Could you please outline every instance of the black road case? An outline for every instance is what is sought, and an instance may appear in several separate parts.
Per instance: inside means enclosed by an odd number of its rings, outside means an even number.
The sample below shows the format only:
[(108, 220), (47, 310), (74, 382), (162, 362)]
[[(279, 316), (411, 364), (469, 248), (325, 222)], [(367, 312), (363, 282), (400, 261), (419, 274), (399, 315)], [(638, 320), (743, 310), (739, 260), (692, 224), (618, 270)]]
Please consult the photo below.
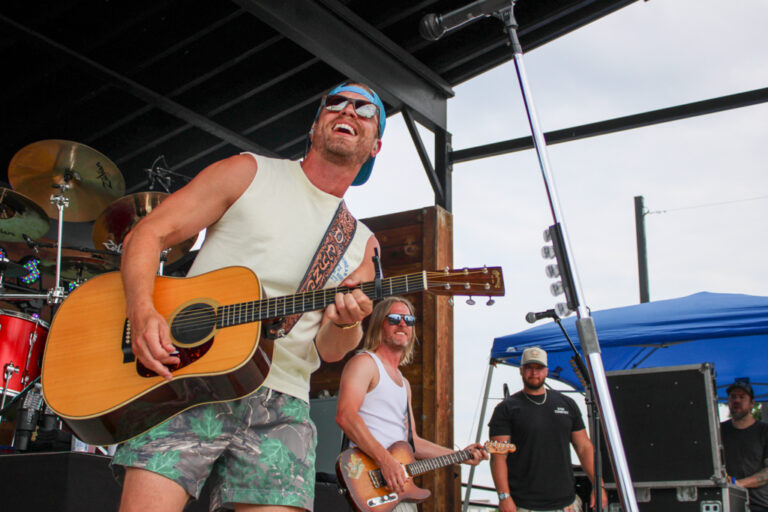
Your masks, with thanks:
[[(615, 411), (630, 474), (641, 512), (687, 512), (743, 512), (747, 509), (747, 493), (745, 489), (727, 484), (721, 436), (713, 365), (701, 364), (607, 372), (607, 381)], [(603, 440), (603, 456), (604, 480), (613, 497), (609, 512), (619, 511), (615, 492), (616, 486)]]

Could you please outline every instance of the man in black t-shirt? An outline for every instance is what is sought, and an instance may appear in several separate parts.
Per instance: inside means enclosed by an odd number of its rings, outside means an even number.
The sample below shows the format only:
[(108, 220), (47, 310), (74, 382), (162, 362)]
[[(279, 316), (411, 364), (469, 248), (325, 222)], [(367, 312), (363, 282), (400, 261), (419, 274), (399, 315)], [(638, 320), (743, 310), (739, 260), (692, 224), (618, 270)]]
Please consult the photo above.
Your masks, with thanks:
[[(521, 373), (524, 389), (508, 397), (495, 408), (489, 426), (491, 440), (516, 443), (517, 451), (512, 454), (493, 454), (491, 460), (492, 475), (499, 497), (499, 512), (551, 511), (581, 512), (581, 501), (575, 493), (575, 483), (570, 454), (570, 443), (574, 447), (583, 469), (594, 485), (594, 455), (593, 446), (586, 433), (581, 414), (574, 400), (554, 390), (544, 387), (547, 371), (547, 353), (538, 347), (525, 349), (522, 356)], [(607, 506), (607, 497), (601, 485), (602, 506)], [(594, 505), (595, 496), (593, 491), (590, 505)]]
[(750, 508), (751, 512), (768, 512), (768, 424), (757, 420), (752, 416), (751, 411), (754, 406), (754, 394), (752, 386), (747, 382), (737, 381), (727, 387), (728, 401), (731, 419), (721, 423), (721, 434), (725, 455), (726, 471), (734, 484), (747, 488), (749, 493)]

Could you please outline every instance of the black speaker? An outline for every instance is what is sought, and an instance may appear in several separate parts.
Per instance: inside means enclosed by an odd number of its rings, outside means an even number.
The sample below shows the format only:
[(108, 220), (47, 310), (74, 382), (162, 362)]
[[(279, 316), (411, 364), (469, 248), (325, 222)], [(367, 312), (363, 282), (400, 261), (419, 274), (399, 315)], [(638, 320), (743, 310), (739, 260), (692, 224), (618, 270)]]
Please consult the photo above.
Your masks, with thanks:
[(354, 512), (347, 500), (346, 496), (339, 493), (338, 485), (334, 482), (325, 482), (317, 481), (315, 489), (314, 512)]
[(320, 473), (327, 473), (335, 476), (335, 463), (341, 450), (341, 446), (343, 433), (335, 420), (337, 401), (337, 397), (310, 399), (310, 416), (317, 428), (316, 471)]
[[(645, 483), (682, 482), (689, 486), (712, 484), (713, 477), (725, 477), (722, 455), (713, 370), (710, 364), (692, 365), (607, 372), (607, 380), (631, 477), (635, 486), (641, 486)], [(605, 482), (615, 482), (605, 445), (603, 437), (602, 455)]]
[(60, 512), (104, 511), (116, 511), (119, 505), (120, 487), (114, 479), (108, 466), (110, 458), (103, 456), (85, 453), (59, 452), (6, 455), (0, 456), (0, 498), (3, 510), (23, 510), (27, 512), (46, 512), (54, 510)]
[[(27, 512), (99, 512), (118, 511), (121, 490), (109, 467), (110, 458), (100, 455), (76, 452), (59, 452), (55, 453), (41, 453), (0, 455), (0, 510), (17, 510)], [(352, 512), (344, 496), (339, 493), (336, 481), (318, 481), (315, 488), (315, 512)], [(205, 484), (199, 500), (188, 502), (184, 512), (207, 512), (210, 499), (208, 482)]]

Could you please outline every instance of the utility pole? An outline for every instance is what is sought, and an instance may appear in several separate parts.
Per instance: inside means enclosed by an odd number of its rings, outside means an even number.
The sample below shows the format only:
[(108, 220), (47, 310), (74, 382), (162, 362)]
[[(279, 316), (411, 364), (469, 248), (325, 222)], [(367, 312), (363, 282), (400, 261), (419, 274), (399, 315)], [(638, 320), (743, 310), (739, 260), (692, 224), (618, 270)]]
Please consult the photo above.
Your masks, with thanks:
[(648, 267), (644, 216), (645, 212), (643, 196), (634, 196), (636, 233), (638, 262), (639, 287), (640, 301), (642, 303), (649, 302)]

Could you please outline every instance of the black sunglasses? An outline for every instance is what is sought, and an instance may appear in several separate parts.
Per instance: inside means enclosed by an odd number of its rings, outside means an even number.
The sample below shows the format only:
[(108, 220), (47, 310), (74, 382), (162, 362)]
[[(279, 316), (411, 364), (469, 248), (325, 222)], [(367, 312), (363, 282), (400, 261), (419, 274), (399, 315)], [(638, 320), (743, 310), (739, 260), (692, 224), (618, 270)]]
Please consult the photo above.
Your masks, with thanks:
[(325, 98), (323, 105), (326, 110), (333, 112), (341, 112), (350, 103), (352, 104), (355, 111), (358, 116), (368, 119), (372, 118), (378, 114), (378, 108), (375, 104), (363, 99), (355, 99), (340, 95), (332, 95)]
[(387, 321), (392, 325), (399, 325), (402, 319), (407, 326), (414, 326), (416, 322), (416, 316), (412, 315), (392, 314), (388, 314), (386, 317)]

